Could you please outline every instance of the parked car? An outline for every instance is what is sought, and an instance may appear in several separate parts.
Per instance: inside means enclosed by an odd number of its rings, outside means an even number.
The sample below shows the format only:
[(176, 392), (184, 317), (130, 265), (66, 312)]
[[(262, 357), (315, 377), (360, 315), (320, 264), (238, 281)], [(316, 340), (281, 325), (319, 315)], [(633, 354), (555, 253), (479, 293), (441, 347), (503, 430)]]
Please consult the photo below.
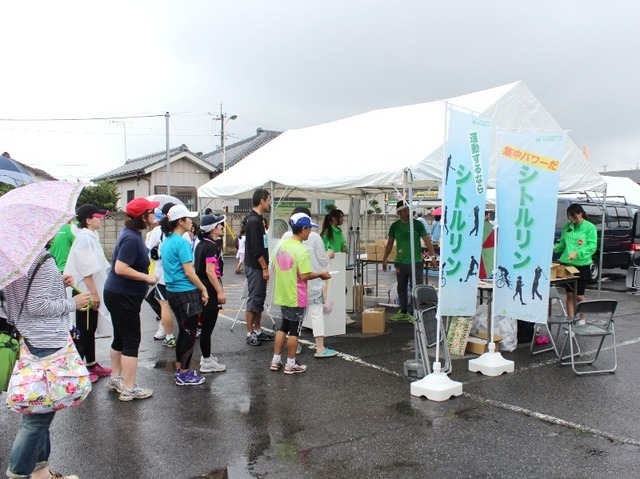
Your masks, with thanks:
[[(640, 210), (640, 206), (620, 201), (606, 200), (604, 222), (604, 237), (603, 260), (602, 268), (621, 268), (626, 269), (630, 266), (632, 243), (632, 230), (635, 213)], [(600, 273), (600, 246), (603, 221), (603, 205), (600, 199), (584, 198), (558, 198), (555, 240), (558, 242), (563, 225), (567, 222), (566, 210), (572, 203), (577, 203), (582, 206), (590, 221), (595, 225), (598, 232), (598, 247), (593, 257), (593, 264), (591, 268), (591, 281), (596, 282)], [(638, 240), (638, 247), (640, 250), (640, 240)]]

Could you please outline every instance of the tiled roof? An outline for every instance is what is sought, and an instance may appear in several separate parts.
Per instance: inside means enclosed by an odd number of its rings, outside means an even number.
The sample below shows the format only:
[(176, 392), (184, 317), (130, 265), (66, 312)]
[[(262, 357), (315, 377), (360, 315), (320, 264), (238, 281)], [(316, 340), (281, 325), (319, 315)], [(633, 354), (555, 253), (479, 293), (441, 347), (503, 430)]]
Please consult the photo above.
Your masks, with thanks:
[[(166, 161), (166, 150), (163, 151), (147, 155), (132, 159), (128, 159), (125, 164), (117, 168), (94, 178), (90, 181), (97, 181), (116, 178), (130, 175), (154, 165), (162, 161)], [(169, 154), (170, 158), (182, 152), (189, 153), (197, 157), (198, 155), (190, 151), (188, 147), (184, 144), (180, 146), (169, 150)]]
[[(226, 146), (225, 150), (226, 168), (229, 168), (250, 154), (254, 152), (274, 139), (282, 133), (279, 131), (265, 130), (258, 128), (254, 136)], [(202, 156), (203, 160), (221, 170), (223, 166), (222, 149), (220, 148)]]
[[(278, 131), (265, 130), (258, 128), (255, 135), (251, 137), (232, 144), (227, 145), (225, 150), (226, 166), (228, 168), (266, 144), (282, 133)], [(90, 181), (97, 181), (109, 179), (115, 179), (128, 176), (162, 162), (166, 161), (166, 151), (162, 151), (156, 153), (132, 159), (127, 160), (125, 164), (115, 169), (94, 178)], [(199, 155), (190, 151), (188, 147), (184, 144), (179, 147), (170, 150), (170, 157), (174, 157), (183, 151), (199, 158), (214, 169), (222, 170), (222, 149), (218, 149), (203, 155)]]
[(640, 184), (640, 169), (633, 169), (629, 170), (607, 171), (600, 172), (601, 175), (617, 177), (625, 177), (630, 179), (635, 182)]

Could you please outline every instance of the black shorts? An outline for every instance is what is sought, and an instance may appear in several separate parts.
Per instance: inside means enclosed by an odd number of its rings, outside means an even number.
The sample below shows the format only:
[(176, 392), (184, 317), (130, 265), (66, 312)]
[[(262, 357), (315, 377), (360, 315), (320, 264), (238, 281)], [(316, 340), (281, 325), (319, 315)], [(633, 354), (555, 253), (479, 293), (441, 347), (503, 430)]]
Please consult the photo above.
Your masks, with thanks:
[[(579, 270), (579, 274), (577, 284), (577, 289), (576, 294), (582, 297), (585, 293), (586, 285), (591, 279), (591, 265), (586, 265), (582, 266), (572, 266)], [(568, 283), (565, 287), (566, 292), (573, 292), (573, 285)], [(571, 266), (570, 264), (566, 266)]]
[(281, 306), (282, 322), (279, 330), (290, 336), (299, 336), (301, 329), (303, 320), (307, 309), (303, 307), (291, 307)]
[(200, 314), (202, 311), (202, 304), (200, 292), (198, 289), (182, 292), (173, 292), (167, 291), (167, 298), (171, 307), (171, 308), (179, 322), (187, 318)]

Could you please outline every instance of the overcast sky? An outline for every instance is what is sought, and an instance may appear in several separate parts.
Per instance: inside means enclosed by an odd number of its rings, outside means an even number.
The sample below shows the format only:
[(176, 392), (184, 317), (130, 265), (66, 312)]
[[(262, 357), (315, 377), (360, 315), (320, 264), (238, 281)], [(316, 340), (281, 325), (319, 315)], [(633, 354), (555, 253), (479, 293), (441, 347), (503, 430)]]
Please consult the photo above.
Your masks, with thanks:
[[(104, 2), (81, 1), (47, 2), (25, 1), (3, 2), (0, 11), (2, 22), (0, 53), (3, 66), (0, 83), (0, 152), (7, 151), (17, 160), (61, 178), (88, 179), (124, 164), (125, 134), (128, 159), (165, 150), (165, 111), (171, 112), (170, 146), (185, 144), (193, 151), (209, 152), (220, 144), (220, 103), (226, 114), (239, 116), (226, 124), (228, 144), (254, 134), (257, 128), (283, 130), (309, 126), (376, 109), (442, 99), (522, 80), (580, 148), (586, 144), (598, 170), (637, 168), (640, 162), (640, 51), (640, 3), (631, 1), (573, 0), (468, 1), (456, 0), (325, 0), (313, 2), (301, 0), (218, 0), (144, 1), (131, 0)], [(20, 119), (99, 118), (160, 115), (120, 121), (14, 121)]]

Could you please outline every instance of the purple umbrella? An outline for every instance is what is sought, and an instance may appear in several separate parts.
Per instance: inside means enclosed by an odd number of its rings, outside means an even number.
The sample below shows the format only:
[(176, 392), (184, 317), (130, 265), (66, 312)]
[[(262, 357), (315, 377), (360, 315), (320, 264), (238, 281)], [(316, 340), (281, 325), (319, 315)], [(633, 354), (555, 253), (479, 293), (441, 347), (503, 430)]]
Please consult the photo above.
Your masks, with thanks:
[(0, 182), (9, 184), (16, 187), (33, 183), (34, 179), (25, 168), (10, 158), (2, 155), (0, 158)]
[(46, 181), (22, 186), (8, 192), (0, 197), (0, 218), (3, 224), (0, 240), (0, 289), (26, 274), (37, 255), (64, 224), (75, 216), (76, 201), (85, 184), (81, 183), (60, 181)]

